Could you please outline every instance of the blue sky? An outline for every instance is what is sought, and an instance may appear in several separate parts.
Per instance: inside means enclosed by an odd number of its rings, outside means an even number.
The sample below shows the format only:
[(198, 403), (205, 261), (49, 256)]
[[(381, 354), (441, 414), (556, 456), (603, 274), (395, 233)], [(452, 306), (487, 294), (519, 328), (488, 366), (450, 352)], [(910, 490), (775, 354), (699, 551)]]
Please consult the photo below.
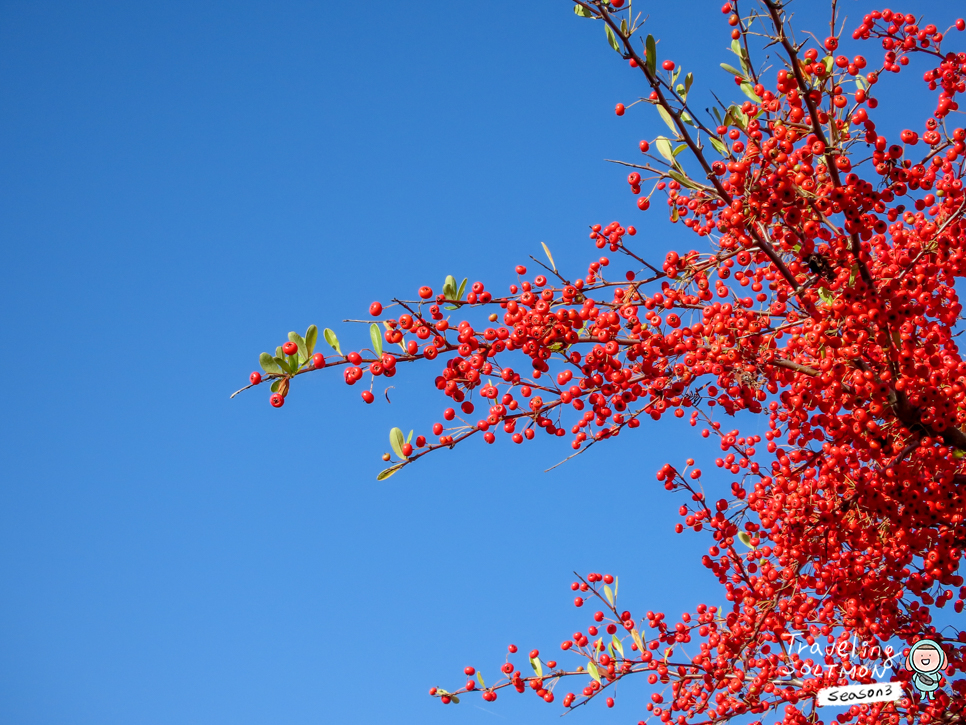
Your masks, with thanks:
[[(374, 481), (393, 425), (426, 433), (448, 403), (431, 385), (439, 365), (400, 371), (389, 403), (366, 406), (337, 374), (301, 378), (283, 410), (271, 409), (264, 387), (228, 401), (266, 351), (313, 323), (337, 330), (346, 348), (368, 345), (365, 331), (340, 321), (365, 314), (371, 300), (407, 296), (452, 274), (505, 290), (516, 265), (548, 243), (559, 266), (579, 273), (599, 252), (587, 241), (587, 225), (618, 219), (641, 228), (639, 249), (653, 260), (697, 242), (653, 212), (638, 212), (622, 171), (603, 158), (635, 159), (638, 141), (663, 132), (657, 114), (639, 105), (618, 119), (612, 109), (643, 94), (639, 77), (609, 49), (599, 25), (576, 18), (566, 2), (425, 4), (376, 1), (359, 5), (330, 3), (0, 4), (0, 227), (4, 238), (2, 347), (7, 369), (0, 494), (0, 719), (6, 723), (555, 723), (562, 707), (510, 693), (491, 705), (474, 698), (446, 709), (425, 693), (432, 684), (455, 689), (468, 663), (493, 680), (509, 642), (550, 653), (589, 622), (589, 612), (572, 608), (572, 570), (618, 573), (624, 608), (678, 614), (701, 601), (721, 603), (717, 585), (698, 563), (707, 540), (671, 532), (681, 500), (653, 480), (662, 463), (717, 454), (683, 424), (644, 425), (546, 475), (543, 470), (572, 452), (561, 439), (514, 446), (501, 436), (492, 450), (478, 441), (427, 458), (384, 483)], [(719, 68), (731, 39), (715, 2), (647, 5), (660, 51), (696, 73), (695, 86), (734, 90)], [(616, 708), (572, 715), (586, 721), (638, 721), (649, 688), (621, 684)], [(800, 25), (828, 28), (816, 2), (798, 3)], [(931, 22), (950, 23), (957, 2), (936, 2)], [(849, 29), (873, 6), (848, 0)]]

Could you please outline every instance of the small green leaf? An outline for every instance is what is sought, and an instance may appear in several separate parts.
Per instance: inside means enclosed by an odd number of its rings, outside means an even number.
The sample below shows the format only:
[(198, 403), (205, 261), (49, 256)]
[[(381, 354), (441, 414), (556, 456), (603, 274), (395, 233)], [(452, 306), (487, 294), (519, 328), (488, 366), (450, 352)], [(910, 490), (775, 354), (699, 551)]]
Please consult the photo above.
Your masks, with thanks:
[(603, 589), (605, 597), (609, 605), (612, 607), (614, 606), (614, 595), (612, 589), (608, 585), (604, 585)]
[(612, 659), (616, 659), (615, 653), (611, 643), (608, 643), (606, 647), (608, 653)]
[(370, 335), (374, 353), (377, 357), (381, 357), (383, 353), (383, 336), (379, 326), (377, 323), (371, 323), (370, 328)]
[(679, 212), (676, 204), (672, 206), (671, 214), (670, 218), (672, 223), (676, 223), (679, 219)]
[(458, 289), (457, 293), (456, 300), (462, 300), (465, 289), (468, 279), (469, 278), (464, 278)]
[(656, 72), (656, 62), (657, 58), (656, 49), (656, 44), (653, 36), (649, 34), (646, 39), (645, 43), (646, 51), (646, 62), (649, 73), (653, 76)]
[(278, 366), (283, 370), (281, 371), (290, 373), (295, 372), (291, 368), (289, 361), (288, 356), (282, 355), (274, 358), (274, 360)]
[(681, 111), (681, 120), (688, 124), (688, 125), (695, 126), (694, 122), (690, 115), (685, 111)]
[(259, 364), (266, 373), (273, 373), (277, 374), (283, 372), (270, 354), (266, 352), (262, 352), (259, 357)]
[(622, 18), (620, 27), (621, 33), (626, 38), (628, 34), (628, 28), (627, 24), (626, 19)]
[(607, 38), (610, 45), (615, 51), (620, 52), (619, 44), (610, 26), (610, 25), (605, 24), (605, 29)]
[(748, 98), (757, 103), (761, 103), (761, 98), (755, 93), (752, 85), (746, 81), (741, 84), (741, 89)]
[(622, 659), (624, 656), (624, 652), (622, 642), (617, 638), (615, 633), (612, 639), (612, 645), (614, 650), (618, 651)]
[(272, 382), (271, 388), (271, 392), (274, 393), (278, 392), (282, 382), (282, 379), (277, 379)]
[(643, 654), (644, 650), (644, 645), (641, 637), (639, 632), (635, 627), (631, 631), (632, 637), (634, 641), (638, 648), (638, 651)]
[(751, 536), (746, 532), (740, 532), (737, 537), (741, 543), (750, 548), (751, 548)]
[(859, 89), (864, 90), (868, 88), (868, 83), (866, 79), (863, 75), (859, 74), (860, 75), (855, 76), (855, 81), (856, 85)]
[(684, 88), (685, 86), (685, 91), (684, 96), (686, 97), (689, 92), (691, 87), (693, 83), (693, 73), (688, 73), (685, 77)]
[(727, 148), (723, 142), (716, 137), (710, 135), (709, 139), (713, 147), (723, 156), (728, 157), (729, 155)]
[(397, 464), (380, 472), (377, 476), (377, 481), (381, 481), (386, 479), (390, 477), (395, 473), (401, 468), (403, 464)]
[(580, 17), (587, 18), (595, 18), (594, 14), (587, 9), (580, 5), (574, 5), (574, 13)]
[(743, 74), (738, 70), (729, 64), (721, 63), (720, 65), (724, 70), (728, 72), (734, 76), (738, 76), (743, 77)]
[(313, 324), (308, 327), (305, 337), (305, 341), (308, 354), (310, 357), (314, 352), (315, 346), (317, 341), (318, 331), (317, 326)]
[(660, 154), (671, 163), (674, 159), (671, 145), (668, 139), (664, 137), (658, 137), (655, 141), (655, 145)]
[(657, 109), (662, 118), (673, 134), (678, 134), (677, 128), (669, 112), (662, 106), (658, 105)]
[(733, 39), (730, 48), (732, 52), (740, 58), (743, 54), (741, 45), (738, 39)]
[(402, 446), (405, 443), (401, 429), (394, 427), (390, 430), (389, 437), (391, 446), (394, 451), (400, 458), (407, 459), (408, 457), (403, 454)]
[(687, 144), (681, 144), (674, 148), (672, 152), (672, 156), (676, 157), (683, 151), (687, 148)]
[(614, 593), (616, 599), (618, 592), (619, 581), (619, 577), (615, 576)]
[(543, 675), (542, 663), (540, 662), (539, 658), (530, 657), (530, 663), (534, 671), (538, 677), (542, 677)]
[(452, 703), (457, 704), (459, 704), (460, 701), (457, 695), (450, 695)]
[(598, 669), (596, 665), (592, 660), (588, 662), (587, 670), (590, 675), (593, 679), (599, 683), (601, 682), (601, 678)]
[(296, 343), (298, 350), (297, 358), (299, 363), (305, 362), (309, 357), (305, 340), (296, 332), (293, 331), (288, 333), (288, 337), (290, 341)]
[(413, 435), (414, 430), (410, 430), (410, 431), (407, 437), (406, 438), (406, 443), (410, 443)]
[(834, 61), (833, 62), (833, 57), (830, 55), (825, 58), (824, 64), (825, 68), (825, 75), (827, 76), (831, 73)]
[(547, 245), (543, 242), (540, 242), (551, 264), (553, 271), (556, 272), (557, 270), (553, 258)]
[(701, 189), (701, 186), (687, 177), (673, 169), (669, 170), (669, 176), (685, 187), (693, 190), (697, 190)]
[(676, 84), (681, 71), (681, 67), (677, 66), (672, 74), (671, 85)]
[(485, 689), (485, 683), (483, 678), (480, 672), (478, 670), (477, 674), (477, 678), (479, 683), (480, 683), (480, 687)]
[(325, 328), (323, 332), (324, 338), (329, 345), (340, 355), (342, 354), (340, 348), (338, 339), (335, 333), (329, 328)]
[(448, 299), (456, 299), (457, 290), (455, 278), (451, 275), (447, 275), (444, 281), (442, 289), (444, 296)]

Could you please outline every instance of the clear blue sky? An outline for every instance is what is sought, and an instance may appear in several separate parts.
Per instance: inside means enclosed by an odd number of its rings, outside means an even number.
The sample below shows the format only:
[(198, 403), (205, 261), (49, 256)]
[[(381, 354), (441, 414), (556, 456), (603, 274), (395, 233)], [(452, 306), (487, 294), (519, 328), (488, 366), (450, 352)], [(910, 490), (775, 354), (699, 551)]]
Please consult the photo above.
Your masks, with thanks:
[[(578, 272), (598, 253), (586, 239), (587, 225), (617, 219), (641, 227), (640, 249), (653, 259), (696, 242), (653, 212), (638, 213), (621, 170), (603, 158), (634, 159), (639, 138), (654, 138), (664, 127), (650, 109), (637, 107), (619, 120), (612, 107), (642, 94), (641, 80), (610, 51), (599, 24), (575, 18), (567, 2), (399, 3), (0, 3), (0, 197), (2, 344), (6, 365), (0, 491), (0, 722), (13, 724), (524, 723), (556, 722), (562, 708), (510, 693), (489, 705), (474, 697), (447, 709), (426, 694), (430, 686), (458, 687), (467, 663), (494, 679), (508, 642), (549, 652), (589, 622), (589, 612), (572, 608), (571, 570), (619, 573), (624, 607), (677, 614), (701, 601), (720, 604), (717, 585), (698, 563), (708, 541), (671, 533), (682, 498), (664, 492), (652, 475), (664, 462), (716, 453), (683, 425), (645, 425), (547, 475), (542, 471), (571, 451), (561, 440), (486, 447), (481, 441), (432, 456), (382, 484), (375, 481), (391, 425), (428, 433), (447, 401), (431, 386), (437, 365), (401, 372), (390, 404), (364, 405), (338, 374), (300, 379), (284, 410), (271, 409), (264, 387), (229, 402), (265, 351), (312, 323), (337, 329), (347, 348), (366, 345), (366, 334), (340, 320), (365, 314), (370, 300), (406, 294), (453, 273), (505, 290), (515, 266), (548, 242), (559, 265)], [(730, 37), (715, 2), (646, 3), (661, 51), (696, 73), (696, 90), (709, 84), (734, 92), (722, 70)], [(574, 714), (581, 722), (636, 722), (649, 689), (624, 683), (615, 710)], [(803, 21), (824, 35), (828, 22), (811, 0), (796, 4)], [(957, 3), (931, 4), (937, 25), (951, 21)], [(850, 30), (872, 4), (846, 0)]]

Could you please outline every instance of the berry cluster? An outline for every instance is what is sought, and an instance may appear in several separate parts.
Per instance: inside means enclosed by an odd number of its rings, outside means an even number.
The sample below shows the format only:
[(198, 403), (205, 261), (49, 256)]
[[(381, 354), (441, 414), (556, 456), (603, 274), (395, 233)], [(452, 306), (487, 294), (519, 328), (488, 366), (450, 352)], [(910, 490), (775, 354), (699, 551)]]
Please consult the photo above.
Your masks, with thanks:
[[(808, 47), (795, 45), (781, 4), (763, 0), (752, 14), (725, 3), (736, 66), (722, 64), (747, 100), (721, 109), (705, 124), (688, 99), (693, 77), (668, 58), (659, 63), (653, 37), (636, 44), (638, 21), (615, 0), (575, 0), (576, 15), (601, 20), (611, 45), (647, 83), (647, 97), (615, 109), (621, 117), (638, 103), (655, 108), (671, 134), (639, 142), (644, 163), (632, 163), (627, 182), (642, 212), (663, 196), (670, 220), (692, 230), (702, 247), (651, 262), (630, 247), (638, 229), (616, 221), (589, 227), (595, 258), (574, 278), (559, 271), (550, 252), (538, 275), (519, 265), (505, 294), (447, 277), (440, 292), (422, 285), (414, 298), (370, 305), (370, 347), (343, 355), (334, 332), (324, 331), (336, 357), (313, 356), (315, 328), (260, 359), (279, 407), (296, 375), (343, 364), (346, 384), (369, 382), (361, 397), (372, 404), (377, 379), (394, 376), (398, 363), (439, 359), (435, 386), (448, 400), (429, 437), (389, 434), (397, 459), (379, 477), (385, 478), (431, 452), (478, 435), (493, 445), (501, 433), (518, 445), (540, 433), (568, 439), (575, 455), (646, 420), (683, 419), (721, 447), (709, 477), (689, 458), (680, 469), (667, 463), (655, 475), (667, 490), (687, 495), (676, 530), (708, 531), (712, 542), (701, 562), (722, 586), (728, 610), (702, 604), (670, 625), (660, 612), (638, 620), (616, 609), (616, 579), (592, 573), (574, 584), (576, 607), (600, 601), (593, 624), (561, 645), (587, 662), (569, 670), (530, 652), (531, 676), (504, 662), (504, 679), (486, 686), (480, 673), (455, 692), (433, 689), (445, 704), (478, 689), (491, 701), (504, 686), (554, 701), (554, 685), (565, 677), (590, 677), (580, 694), (566, 693), (564, 707), (582, 705), (625, 676), (644, 672), (649, 683), (665, 685), (647, 709), (665, 723), (713, 722), (779, 710), (787, 724), (808, 722), (817, 689), (869, 680), (837, 652), (851, 638), (882, 645), (868, 663), (882, 662), (889, 639), (946, 638), (949, 660), (945, 684), (932, 702), (903, 701), (850, 708), (836, 719), (864, 724), (966, 716), (966, 680), (955, 678), (966, 662), (966, 633), (936, 632), (933, 608), (963, 610), (966, 591), (959, 567), (966, 544), (966, 366), (955, 339), (962, 309), (956, 285), (966, 274), (966, 129), (954, 125), (960, 94), (966, 91), (966, 54), (943, 51), (947, 33), (890, 9), (869, 13), (851, 37), (882, 43), (882, 61), (843, 52), (837, 35)], [(922, 126), (889, 137), (878, 127), (882, 81), (919, 57), (925, 62), (924, 84), (937, 98)], [(782, 54), (777, 68), (758, 70), (750, 46), (761, 35)], [(764, 424), (753, 436), (735, 427), (750, 415)], [(809, 648), (805, 659), (788, 645), (798, 637)]]

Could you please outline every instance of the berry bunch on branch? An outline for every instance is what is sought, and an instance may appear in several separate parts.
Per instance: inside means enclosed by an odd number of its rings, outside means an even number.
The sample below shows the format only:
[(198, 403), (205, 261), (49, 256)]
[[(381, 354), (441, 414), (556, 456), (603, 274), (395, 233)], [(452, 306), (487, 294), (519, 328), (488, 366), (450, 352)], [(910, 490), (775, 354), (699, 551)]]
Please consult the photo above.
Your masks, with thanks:
[[(962, 310), (955, 284), (966, 275), (966, 132), (958, 99), (966, 90), (966, 53), (950, 51), (948, 33), (966, 28), (963, 19), (944, 30), (910, 14), (876, 9), (857, 22), (848, 40), (833, 0), (828, 38), (794, 35), (785, 4), (772, 0), (723, 5), (733, 57), (720, 65), (745, 100), (699, 112), (691, 99), (694, 76), (659, 54), (657, 43), (625, 0), (569, 0), (575, 14), (603, 26), (605, 39), (641, 79), (644, 95), (615, 112), (653, 107), (668, 133), (643, 142), (627, 180), (642, 212), (656, 213), (659, 199), (670, 220), (694, 231), (697, 248), (650, 261), (631, 245), (638, 233), (632, 224), (593, 224), (588, 235), (597, 255), (579, 277), (558, 269), (547, 246), (534, 276), (521, 264), (506, 294), (448, 276), (439, 290), (423, 285), (414, 299), (371, 304), (368, 348), (344, 354), (332, 330), (323, 333), (334, 354), (316, 353), (316, 327), (262, 356), (248, 388), (271, 381), (273, 406), (280, 407), (300, 375), (337, 366), (370, 404), (380, 378), (394, 376), (398, 365), (427, 359), (436, 369), (435, 386), (449, 401), (429, 436), (389, 432), (395, 457), (378, 478), (386, 479), (427, 454), (477, 438), (521, 444), (541, 433), (567, 439), (574, 455), (639, 426), (642, 419), (683, 418), (720, 448), (709, 476), (690, 459), (682, 467), (666, 462), (655, 475), (667, 490), (685, 495), (676, 530), (709, 531), (712, 541), (702, 562), (724, 590), (726, 609), (700, 604), (671, 624), (661, 612), (638, 617), (617, 608), (617, 579), (594, 573), (576, 579), (574, 605), (594, 610), (593, 623), (563, 642), (561, 655), (579, 663), (565, 667), (533, 650), (523, 669), (512, 664), (513, 644), (498, 679), (488, 682), (471, 666), (464, 687), (430, 690), (446, 704), (477, 690), (489, 701), (507, 687), (555, 701), (555, 690), (578, 683), (559, 699), (569, 709), (601, 697), (614, 706), (613, 683), (640, 673), (655, 690), (644, 717), (679, 724), (713, 725), (741, 715), (744, 721), (816, 722), (820, 688), (896, 679), (906, 688), (900, 700), (854, 705), (834, 713), (841, 723), (961, 722), (966, 712), (966, 632), (934, 624), (937, 609), (963, 610), (966, 593), (959, 567), (966, 541), (966, 366), (955, 340)], [(922, 123), (889, 139), (876, 124), (897, 108), (887, 95), (890, 75), (915, 69), (936, 100), (921, 111)], [(932, 700), (918, 697), (901, 665), (908, 647), (925, 637), (942, 644), (949, 661)], [(736, 422), (767, 420), (764, 436), (741, 433)], [(766, 45), (773, 56), (767, 68), (752, 57)], [(867, 55), (845, 55), (845, 42), (868, 48)]]

